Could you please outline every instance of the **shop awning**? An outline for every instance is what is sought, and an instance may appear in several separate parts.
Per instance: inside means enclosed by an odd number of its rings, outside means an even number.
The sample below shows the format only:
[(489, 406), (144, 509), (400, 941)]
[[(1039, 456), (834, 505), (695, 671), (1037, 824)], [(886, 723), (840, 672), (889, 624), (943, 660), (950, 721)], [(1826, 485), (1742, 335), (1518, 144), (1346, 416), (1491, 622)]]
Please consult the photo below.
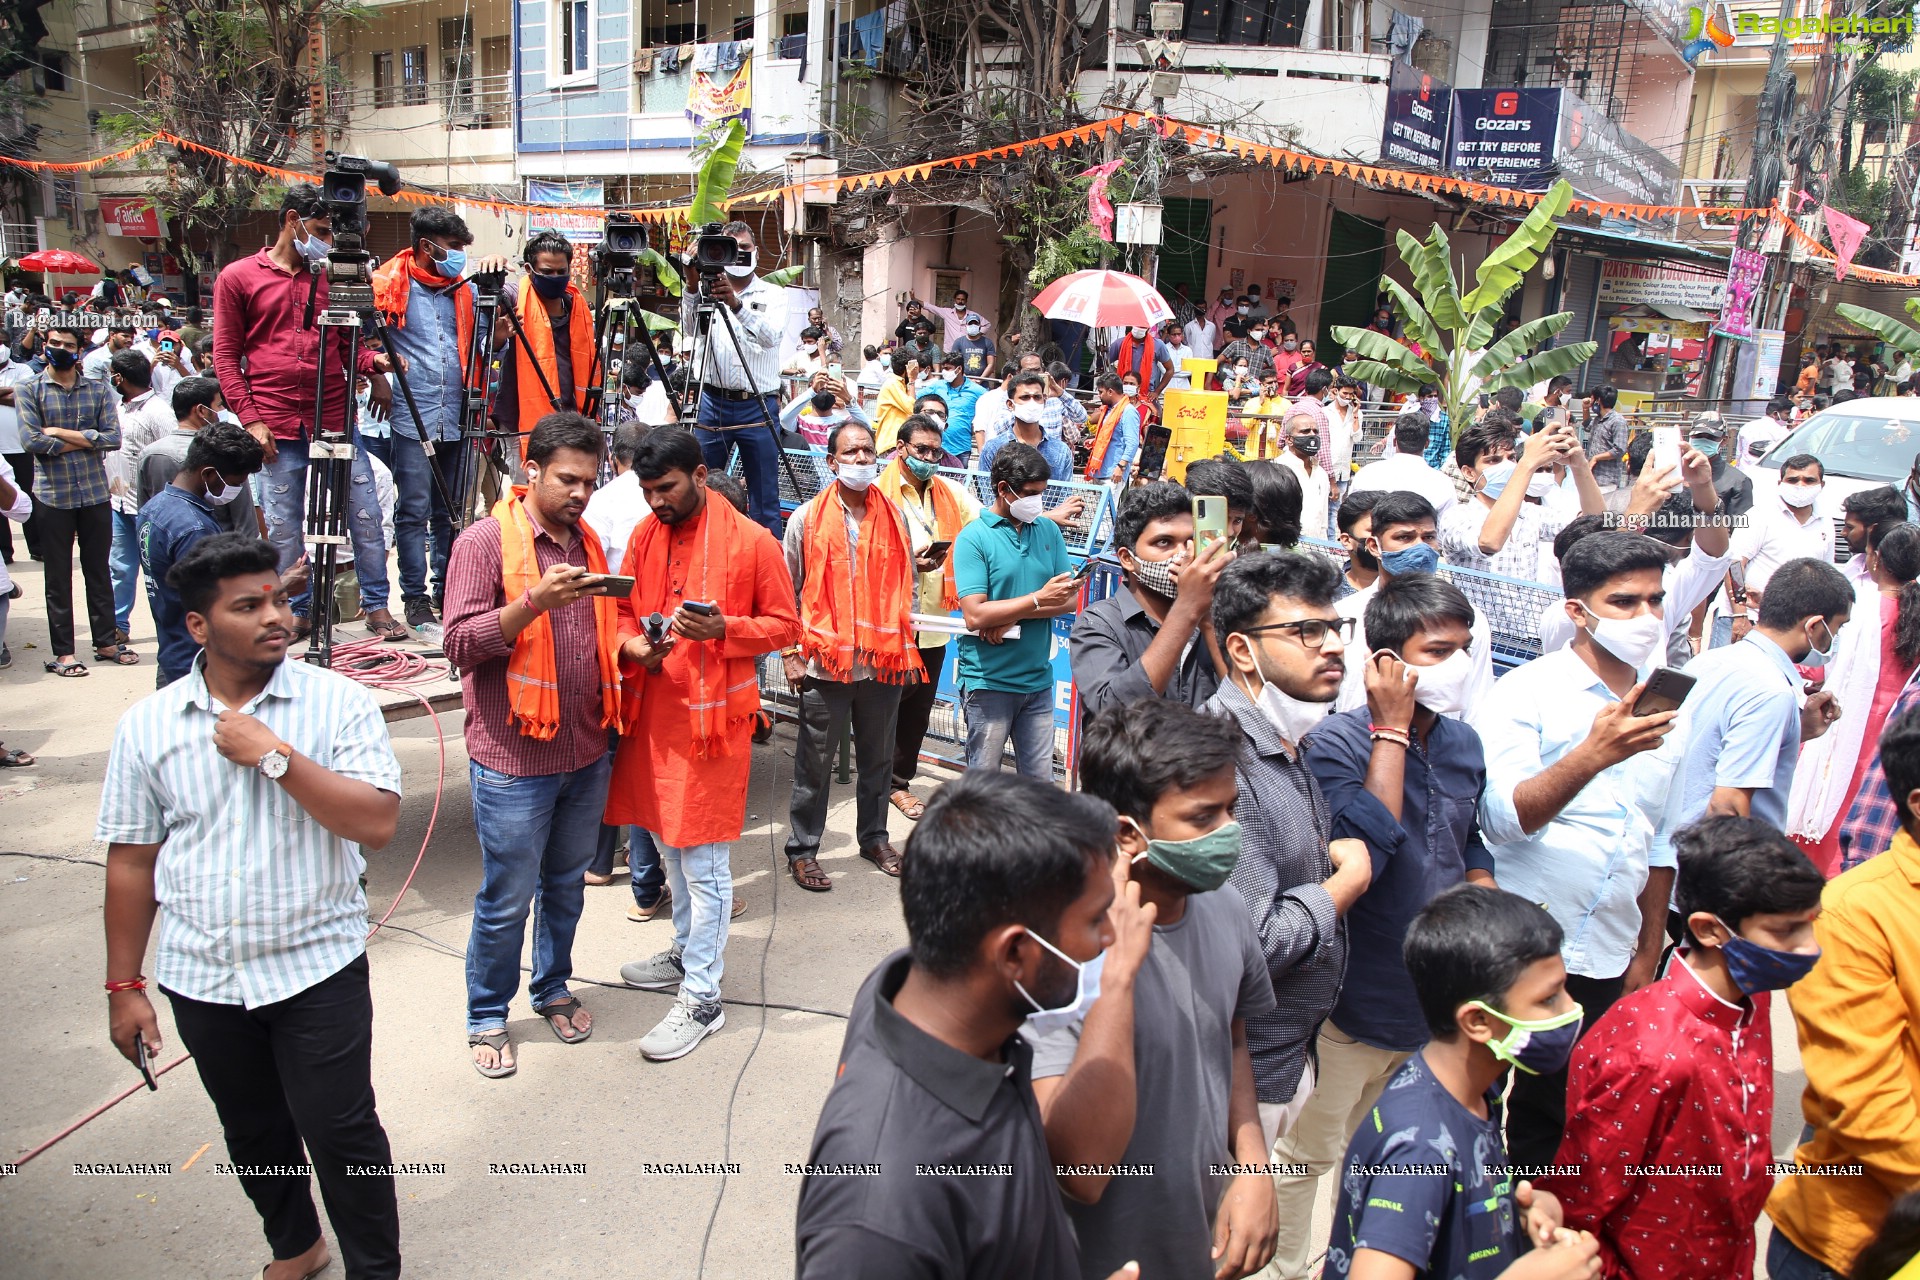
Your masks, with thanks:
[(1712, 324), (1714, 317), (1701, 311), (1683, 306), (1646, 303), (1647, 309), (1666, 319), (1699, 324)]
[(1556, 232), (1555, 243), (1586, 240), (1611, 254), (1618, 254), (1623, 247), (1631, 248), (1637, 255), (1649, 258), (1673, 258), (1691, 261), (1705, 261), (1724, 267), (1727, 261), (1726, 253), (1717, 253), (1707, 247), (1659, 238), (1650, 234), (1629, 233), (1607, 228), (1562, 225)]

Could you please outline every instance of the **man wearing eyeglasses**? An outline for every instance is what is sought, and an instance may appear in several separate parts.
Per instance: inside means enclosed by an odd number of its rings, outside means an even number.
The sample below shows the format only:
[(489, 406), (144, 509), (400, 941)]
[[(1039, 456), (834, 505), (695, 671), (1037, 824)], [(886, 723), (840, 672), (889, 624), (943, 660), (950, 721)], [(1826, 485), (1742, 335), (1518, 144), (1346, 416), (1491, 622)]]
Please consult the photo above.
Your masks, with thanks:
[(1291, 1126), (1314, 1089), (1309, 1050), (1338, 997), (1349, 945), (1343, 918), (1372, 882), (1367, 846), (1392, 847), (1401, 834), (1382, 808), (1348, 816), (1363, 838), (1332, 840), (1329, 808), (1304, 758), (1301, 740), (1325, 721), (1345, 674), (1353, 620), (1339, 616), (1332, 602), (1341, 574), (1330, 559), (1312, 554), (1258, 553), (1235, 558), (1213, 586), (1212, 617), (1229, 670), (1207, 710), (1232, 713), (1242, 732), (1236, 813), (1243, 826), (1243, 851), (1230, 877), (1251, 911), (1279, 1003), (1274, 1011), (1247, 1022), (1257, 1096), (1268, 1146)]

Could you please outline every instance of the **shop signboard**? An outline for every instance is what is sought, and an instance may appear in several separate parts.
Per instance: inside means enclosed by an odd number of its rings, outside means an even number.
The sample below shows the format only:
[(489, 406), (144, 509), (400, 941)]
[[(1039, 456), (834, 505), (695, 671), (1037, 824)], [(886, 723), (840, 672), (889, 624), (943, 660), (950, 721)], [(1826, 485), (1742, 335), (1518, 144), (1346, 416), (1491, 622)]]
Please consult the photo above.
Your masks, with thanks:
[(1440, 170), (1447, 162), (1447, 144), (1453, 105), (1453, 92), (1450, 86), (1415, 66), (1396, 60), (1391, 72), (1381, 153), (1382, 163)]
[(1717, 275), (1705, 275), (1667, 266), (1609, 260), (1602, 264), (1597, 300), (1603, 305), (1650, 305), (1688, 308), (1709, 313), (1719, 312), (1726, 299), (1726, 277)]
[(1475, 173), (1492, 184), (1536, 191), (1545, 190), (1553, 181), (1559, 134), (1560, 89), (1515, 89), (1455, 89), (1446, 168)]

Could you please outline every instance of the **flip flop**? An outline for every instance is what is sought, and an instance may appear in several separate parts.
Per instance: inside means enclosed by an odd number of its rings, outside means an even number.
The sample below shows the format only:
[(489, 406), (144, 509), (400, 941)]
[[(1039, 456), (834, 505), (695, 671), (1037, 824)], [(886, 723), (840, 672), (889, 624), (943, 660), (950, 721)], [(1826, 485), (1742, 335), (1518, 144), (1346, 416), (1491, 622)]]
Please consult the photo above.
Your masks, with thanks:
[[(495, 1052), (497, 1061), (504, 1059), (504, 1050), (510, 1043), (509, 1034), (503, 1027), (489, 1032), (469, 1035), (468, 1044), (470, 1049), (475, 1046), (491, 1047)], [(517, 1072), (517, 1060), (510, 1065), (490, 1067), (483, 1066), (469, 1054), (475, 1070), (488, 1079), (507, 1078)]]
[(22, 750), (6, 750), (0, 747), (0, 768), (17, 768), (30, 767), (38, 763), (36, 758)]
[[(314, 1277), (319, 1275), (331, 1265), (331, 1257), (314, 1269), (305, 1273), (301, 1280), (310, 1280)], [(270, 1268), (271, 1264), (264, 1265), (260, 1274), (260, 1280), (264, 1280), (267, 1272)]]
[[(565, 1044), (576, 1044), (590, 1039), (592, 1032), (591, 1024), (584, 1032), (573, 1026), (571, 1020), (574, 1012), (581, 1008), (581, 1002), (575, 997), (568, 995), (535, 1008), (535, 1012), (542, 1017), (555, 1036)], [(563, 1031), (560, 1023), (555, 1022), (556, 1017), (561, 1019), (567, 1029)]]
[(76, 678), (85, 676), (89, 674), (89, 668), (83, 663), (75, 660), (66, 662), (48, 661), (44, 663), (44, 669), (51, 674), (67, 678)]
[(114, 646), (111, 650), (96, 650), (95, 661), (115, 665), (129, 666), (139, 664), (139, 656), (125, 643)]

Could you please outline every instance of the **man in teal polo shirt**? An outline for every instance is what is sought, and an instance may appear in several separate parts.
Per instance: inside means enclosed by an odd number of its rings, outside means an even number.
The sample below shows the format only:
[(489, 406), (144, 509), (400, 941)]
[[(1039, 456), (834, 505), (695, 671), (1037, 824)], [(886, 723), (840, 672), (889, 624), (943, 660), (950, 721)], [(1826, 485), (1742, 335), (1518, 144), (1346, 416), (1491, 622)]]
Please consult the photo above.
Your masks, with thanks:
[[(1012, 736), (1019, 773), (1046, 781), (1052, 777), (1054, 679), (1051, 661), (1051, 619), (1072, 610), (1077, 590), (1060, 526), (1042, 516), (1051, 470), (1037, 448), (1016, 441), (1001, 448), (992, 464), (993, 505), (960, 532), (952, 550), (956, 589), (967, 628), (974, 633), (957, 640), (957, 683), (967, 723), (967, 767), (1000, 769), (1008, 736)], [(1003, 638), (1007, 628), (1019, 624), (1019, 638)]]

